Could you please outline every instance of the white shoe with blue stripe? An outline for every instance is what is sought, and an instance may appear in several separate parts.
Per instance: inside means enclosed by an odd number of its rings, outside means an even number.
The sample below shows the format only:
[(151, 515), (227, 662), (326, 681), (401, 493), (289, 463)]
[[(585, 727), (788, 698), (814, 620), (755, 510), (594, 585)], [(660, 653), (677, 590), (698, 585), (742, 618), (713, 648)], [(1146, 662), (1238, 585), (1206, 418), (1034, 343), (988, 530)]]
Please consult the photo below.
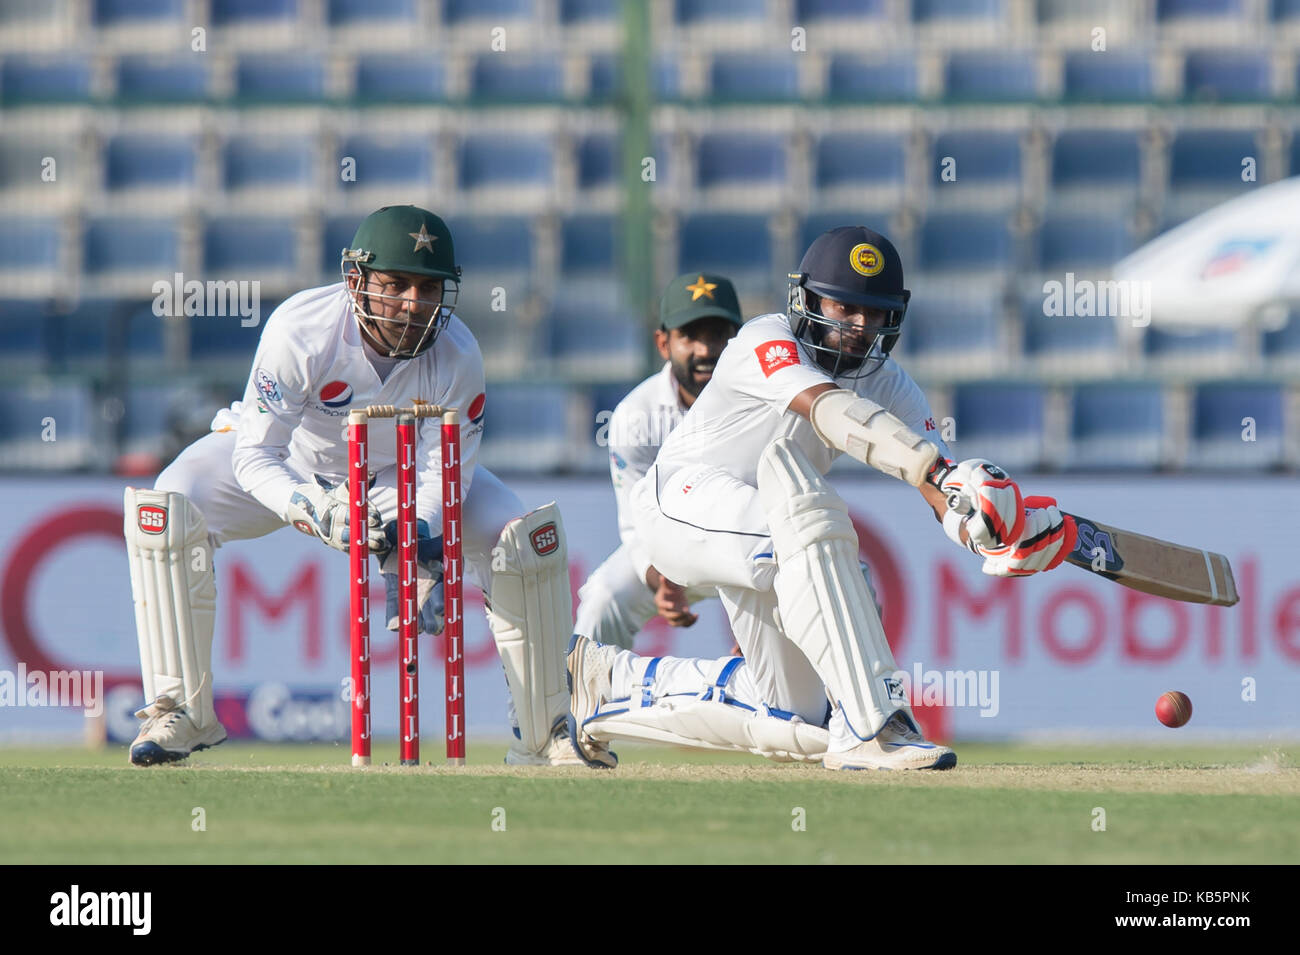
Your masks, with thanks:
[(596, 716), (602, 703), (608, 701), (611, 691), (611, 670), (619, 647), (603, 645), (585, 636), (575, 634), (571, 639), (566, 659), (568, 688), (570, 693), (570, 712), (568, 718), (569, 735), (574, 750), (586, 765), (595, 768), (613, 768), (617, 766), (617, 756), (610, 751), (608, 743), (594, 738), (582, 731), (585, 724)]
[(822, 764), (826, 769), (847, 770), (874, 769), (887, 770), (932, 769), (939, 770), (950, 769), (956, 765), (957, 756), (950, 748), (927, 741), (903, 712), (894, 714), (874, 737), (844, 752), (827, 752)]

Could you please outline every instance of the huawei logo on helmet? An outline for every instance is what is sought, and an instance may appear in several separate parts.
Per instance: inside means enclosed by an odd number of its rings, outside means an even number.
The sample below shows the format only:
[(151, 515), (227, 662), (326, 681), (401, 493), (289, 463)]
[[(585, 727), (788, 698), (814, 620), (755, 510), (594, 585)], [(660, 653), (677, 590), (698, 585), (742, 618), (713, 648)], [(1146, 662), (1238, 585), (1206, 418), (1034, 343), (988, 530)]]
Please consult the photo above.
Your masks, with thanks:
[(796, 347), (793, 341), (783, 340), (775, 340), (761, 344), (754, 350), (765, 376), (768, 377), (781, 368), (799, 363)]

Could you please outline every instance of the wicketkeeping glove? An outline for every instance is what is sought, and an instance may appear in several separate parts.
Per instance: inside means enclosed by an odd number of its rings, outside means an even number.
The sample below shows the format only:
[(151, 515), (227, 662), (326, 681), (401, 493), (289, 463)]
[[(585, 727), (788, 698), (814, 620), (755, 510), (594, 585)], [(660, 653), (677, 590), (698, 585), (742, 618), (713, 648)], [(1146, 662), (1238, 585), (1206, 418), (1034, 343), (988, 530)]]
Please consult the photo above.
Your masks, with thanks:
[[(299, 484), (291, 497), (286, 515), (293, 526), (301, 532), (317, 537), (331, 547), (345, 552), (349, 551), (349, 526), (350, 502), (346, 483), (335, 484), (320, 475), (314, 475), (314, 483)], [(379, 511), (373, 504), (369, 504), (368, 526), (365, 530), (368, 540), (368, 547), (371, 552), (381, 552), (386, 545), (381, 527), (382, 519)]]
[(1032, 496), (1025, 499), (1024, 529), (1020, 538), (1015, 544), (995, 549), (977, 548), (977, 552), (984, 556), (983, 573), (994, 576), (1024, 576), (1056, 568), (1075, 547), (1077, 531), (1073, 518), (1060, 512), (1054, 499), (1046, 496)]
[(947, 496), (950, 509), (944, 520), (945, 533), (961, 546), (960, 528), (965, 527), (968, 537), (968, 548), (998, 548), (1019, 541), (1024, 527), (1024, 504), (1019, 486), (1001, 469), (985, 459), (968, 459), (950, 469), (940, 482), (940, 490)]
[[(417, 538), (416, 593), (419, 610), (420, 631), (431, 634), (440, 634), (444, 628), (445, 609), (442, 537), (432, 537), (427, 521), (416, 519)], [(386, 551), (380, 555), (380, 568), (386, 588), (386, 605), (387, 627), (390, 631), (398, 631), (402, 609), (400, 605), (400, 553), (397, 543), (397, 522), (392, 520), (383, 529)]]

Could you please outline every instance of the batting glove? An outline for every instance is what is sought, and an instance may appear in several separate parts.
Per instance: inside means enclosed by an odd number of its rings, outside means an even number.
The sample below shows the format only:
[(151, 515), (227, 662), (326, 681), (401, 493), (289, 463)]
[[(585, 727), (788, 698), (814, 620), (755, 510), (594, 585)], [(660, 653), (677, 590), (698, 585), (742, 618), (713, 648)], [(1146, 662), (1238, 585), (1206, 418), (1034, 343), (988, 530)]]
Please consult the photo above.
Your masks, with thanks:
[(964, 527), (967, 532), (967, 546), (974, 551), (977, 547), (999, 548), (1019, 540), (1024, 528), (1024, 502), (1018, 485), (1000, 468), (985, 459), (968, 459), (953, 467), (943, 477), (939, 486), (948, 499), (949, 511), (943, 522), (945, 531), (954, 542), (961, 544), (960, 529)]
[(1013, 545), (992, 549), (979, 547), (978, 552), (985, 557), (983, 573), (994, 576), (1024, 576), (1056, 568), (1075, 547), (1077, 531), (1073, 518), (1060, 512), (1055, 499), (1043, 496), (1032, 496), (1025, 499), (1024, 528), (1020, 539)]
[[(427, 521), (416, 519), (417, 541), (416, 592), (421, 632), (440, 635), (444, 627), (445, 609), (442, 537), (432, 537)], [(386, 599), (387, 630), (398, 631), (401, 611), (400, 602), (400, 553), (397, 544), (397, 522), (392, 520), (383, 529), (387, 551), (380, 557), (380, 569), (385, 583)]]

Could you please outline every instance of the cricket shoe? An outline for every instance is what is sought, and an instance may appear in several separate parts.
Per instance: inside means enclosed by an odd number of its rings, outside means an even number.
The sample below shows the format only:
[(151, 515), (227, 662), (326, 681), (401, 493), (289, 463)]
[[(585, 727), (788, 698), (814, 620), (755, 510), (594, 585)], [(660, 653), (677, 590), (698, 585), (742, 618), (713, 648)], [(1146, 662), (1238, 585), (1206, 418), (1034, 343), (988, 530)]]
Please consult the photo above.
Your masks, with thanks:
[(130, 749), (129, 762), (134, 765), (145, 766), (185, 759), (190, 753), (220, 744), (228, 737), (224, 728), (218, 721), (202, 731), (197, 728), (184, 708), (169, 696), (160, 696), (152, 703), (134, 714), (145, 721)]
[(587, 637), (575, 633), (570, 642), (566, 660), (567, 672), (566, 677), (570, 694), (570, 712), (568, 718), (568, 732), (574, 751), (586, 765), (597, 769), (616, 768), (618, 756), (610, 751), (608, 743), (594, 738), (581, 729), (610, 697), (612, 666), (619, 647), (601, 644)]
[(562, 717), (556, 724), (549, 739), (539, 752), (530, 752), (522, 748), (520, 740), (516, 737), (506, 755), (505, 764), (513, 766), (578, 766), (583, 764), (576, 754), (569, 737), (569, 729), (566, 722)]
[(955, 767), (957, 756), (950, 748), (926, 741), (907, 716), (900, 712), (893, 715), (873, 738), (862, 742), (846, 752), (828, 752), (823, 759), (823, 766), (828, 769), (856, 770), (861, 769), (902, 770), (927, 769), (943, 770)]

